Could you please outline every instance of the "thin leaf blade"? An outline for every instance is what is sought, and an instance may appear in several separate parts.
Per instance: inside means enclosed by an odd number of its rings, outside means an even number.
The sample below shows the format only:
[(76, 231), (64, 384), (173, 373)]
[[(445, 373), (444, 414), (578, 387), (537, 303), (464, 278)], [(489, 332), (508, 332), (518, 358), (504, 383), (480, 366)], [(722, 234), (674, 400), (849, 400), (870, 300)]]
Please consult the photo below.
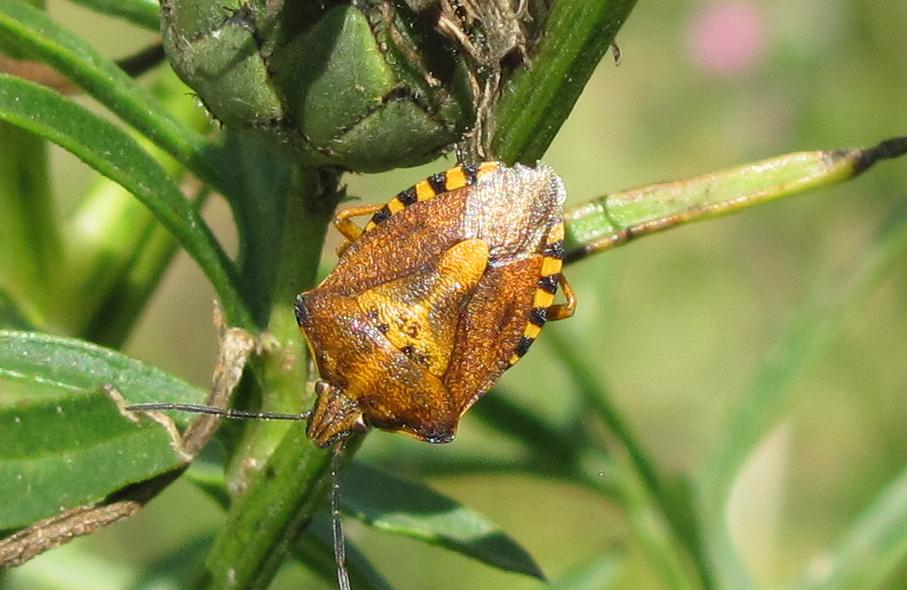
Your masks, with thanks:
[(160, 9), (158, 0), (72, 0), (75, 2), (103, 14), (123, 19), (145, 29), (156, 32), (160, 29), (159, 15)]
[(232, 265), (206, 224), (162, 168), (123, 131), (79, 105), (44, 87), (12, 76), (0, 74), (0, 119), (22, 127), (42, 136), (68, 150), (99, 172), (122, 185), (144, 203), (196, 261), (216, 288), (232, 321), (240, 325), (251, 325), (236, 286)]
[(624, 557), (623, 552), (615, 550), (610, 550), (584, 563), (573, 569), (550, 585), (549, 590), (604, 590), (613, 586), (618, 580), (623, 567)]
[(497, 568), (542, 579), (544, 574), (529, 553), (484, 516), (431, 489), (358, 464), (351, 464), (344, 475), (344, 509), (352, 515), (377, 529), (406, 536), (449, 549), (471, 557)]
[(222, 177), (214, 163), (217, 147), (172, 116), (128, 75), (111, 61), (105, 58), (89, 44), (52, 20), (46, 13), (20, 0), (0, 0), (0, 38), (5, 38), (34, 58), (49, 64), (74, 82), (94, 98), (144, 134), (162, 148), (219, 189), (225, 191), (231, 187)]
[(868, 148), (791, 153), (707, 174), (606, 195), (570, 208), (565, 214), (567, 259), (572, 261), (625, 244), (629, 241), (689, 223), (714, 218), (855, 178), (878, 162), (903, 156), (907, 151), (907, 137), (897, 137)]
[(27, 319), (26, 315), (19, 307), (12, 297), (7, 293), (0, 289), (0, 329), (18, 330), (25, 331), (35, 329), (31, 322)]
[(846, 590), (852, 588), (875, 588), (887, 579), (907, 557), (907, 470), (904, 470), (878, 497), (866, 510), (836, 546), (816, 557), (800, 580), (791, 587), (795, 590)]
[(152, 478), (182, 466), (186, 459), (180, 451), (174, 430), (157, 421), (126, 414), (103, 386), (111, 386), (128, 400), (137, 401), (153, 398), (171, 401), (202, 401), (203, 392), (159, 370), (121, 354), (79, 341), (30, 332), (0, 331), (0, 482), (0, 530), (19, 528), (65, 509), (99, 501), (125, 486)]

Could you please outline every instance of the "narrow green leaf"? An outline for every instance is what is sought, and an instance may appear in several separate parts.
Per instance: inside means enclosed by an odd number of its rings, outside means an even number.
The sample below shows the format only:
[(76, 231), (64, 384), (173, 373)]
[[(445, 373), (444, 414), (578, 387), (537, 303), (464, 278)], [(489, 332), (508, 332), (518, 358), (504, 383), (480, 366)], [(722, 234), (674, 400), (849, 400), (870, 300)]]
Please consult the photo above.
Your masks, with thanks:
[[(115, 348), (119, 347), (141, 315), (141, 310), (154, 291), (178, 246), (171, 233), (156, 220), (152, 212), (126, 189), (106, 177), (98, 175), (67, 215), (65, 233), (67, 277), (62, 298), (58, 295), (57, 305), (51, 308), (53, 315), (52, 325), (65, 332)], [(210, 128), (210, 122), (173, 71), (167, 70), (156, 76), (149, 90), (167, 110), (201, 132)], [(185, 177), (186, 168), (132, 128), (124, 130), (176, 181)], [(197, 211), (201, 209), (210, 190), (205, 185), (198, 190), (200, 196), (190, 200)], [(75, 302), (80, 308), (80, 314), (72, 314), (70, 306)]]
[(18, 307), (15, 302), (7, 293), (0, 291), (0, 329), (30, 331), (34, 329), (33, 325), (29, 322), (25, 315)]
[(605, 590), (615, 584), (619, 578), (623, 566), (624, 558), (623, 552), (615, 550), (610, 550), (575, 568), (548, 586), (548, 590)]
[(230, 188), (213, 161), (218, 148), (196, 132), (183, 124), (164, 109), (126, 73), (84, 41), (56, 23), (43, 11), (35, 8), (20, 0), (0, 0), (0, 35), (29, 53), (32, 58), (46, 62), (69, 78), (102, 104), (141, 132), (204, 179), (226, 193)]
[(0, 331), (0, 482), (0, 530), (21, 527), (65, 509), (100, 500), (127, 485), (148, 479), (184, 465), (185, 457), (177, 447), (174, 431), (151, 419), (126, 415), (103, 389), (104, 385), (113, 386), (128, 401), (160, 400), (165, 401), (203, 400), (205, 393), (154, 368), (115, 352), (79, 341), (29, 332)]
[[(303, 537), (297, 547), (296, 555), (306, 566), (320, 574), (325, 581), (332, 586), (337, 584), (337, 576), (331, 522), (325, 513), (318, 513), (307, 530), (308, 534)], [(391, 586), (360, 551), (347, 540), (346, 549), (346, 564), (352, 588), (359, 590), (391, 590)]]
[(124, 19), (140, 27), (156, 32), (160, 30), (159, 14), (160, 9), (158, 0), (71, 0), (76, 3), (87, 7), (100, 13)]
[(545, 36), (529, 68), (519, 71), (505, 88), (496, 110), (496, 135), (493, 140), (493, 155), (509, 164), (518, 161), (532, 164), (542, 156), (572, 109), (592, 73), (636, 3), (636, 0), (559, 0), (554, 2), (545, 27)]
[[(543, 419), (512, 400), (508, 393), (497, 386), (494, 391), (489, 392), (475, 408), (474, 415), (493, 428), (513, 439), (518, 440), (524, 444), (531, 453), (533, 464), (538, 467), (544, 466), (556, 473), (567, 475), (576, 468), (579, 460), (579, 451), (587, 441), (581, 433), (572, 433), (568, 436), (556, 429)], [(533, 469), (527, 464), (526, 469)]]
[[(718, 499), (725, 497), (741, 465), (789, 405), (793, 391), (791, 386), (798, 375), (832, 343), (835, 337), (893, 264), (902, 261), (907, 245), (907, 220), (900, 216), (898, 220), (884, 230), (853, 271), (852, 279), (844, 284), (836, 275), (832, 283), (819, 290), (816, 297), (806, 303), (774, 349), (767, 354), (765, 362), (756, 373), (747, 392), (728, 418), (724, 429), (725, 439), (722, 444), (715, 445), (702, 473), (702, 488)], [(830, 301), (829, 294), (834, 294)]]
[(0, 212), (0, 287), (21, 302), (27, 301), (39, 316), (58, 283), (62, 268), (60, 229), (60, 217), (55, 209), (48, 174), (47, 142), (42, 138), (15, 126), (0, 122)]
[[(78, 340), (31, 332), (0, 330), (0, 379), (28, 384), (43, 384), (49, 387), (75, 393), (97, 390), (102, 385), (107, 384), (118, 390), (127, 401), (136, 403), (151, 400), (167, 403), (201, 403), (208, 394), (156, 368), (109, 349)], [(192, 416), (175, 412), (172, 417), (178, 425), (186, 426)]]
[(406, 536), (444, 547), (504, 570), (544, 579), (544, 575), (528, 552), (485, 517), (447, 497), (422, 485), (404, 480), (359, 464), (351, 464), (344, 475), (344, 509), (357, 518), (378, 529)]
[(162, 557), (156, 560), (137, 576), (131, 584), (121, 586), (127, 590), (179, 590), (191, 587), (192, 583), (198, 576), (204, 556), (213, 541), (213, 533), (197, 537), (171, 551)]
[(888, 140), (870, 148), (792, 153), (696, 177), (649, 186), (604, 196), (570, 208), (565, 214), (567, 259), (574, 260), (624, 244), (638, 237), (651, 234), (684, 224), (728, 214), (788, 196), (851, 179), (880, 161), (899, 157), (907, 153), (907, 136)]
[(161, 167), (125, 133), (110, 123), (70, 100), (42, 86), (14, 77), (0, 74), (0, 119), (20, 126), (46, 138), (71, 152), (99, 172), (122, 185), (144, 203), (196, 261), (211, 281), (222, 300), (231, 322), (242, 327), (251, 325), (233, 276), (233, 267), (206, 224)]
[(879, 496), (857, 521), (836, 546), (816, 556), (802, 577), (792, 585), (792, 590), (847, 590), (855, 588), (866, 589), (876, 588), (892, 575), (907, 559), (907, 470), (904, 470)]
[[(615, 464), (609, 496), (614, 497), (625, 506), (634, 532), (647, 552), (649, 560), (672, 588), (690, 587), (692, 583), (682, 560), (684, 547), (692, 549), (690, 556), (703, 586), (709, 587), (709, 573), (704, 556), (697, 552), (696, 547), (684, 543), (690, 534), (685, 522), (686, 513), (678, 508), (674, 498), (657, 466), (652, 454), (646, 450), (640, 438), (615, 405), (608, 387), (587, 359), (578, 354), (556, 330), (547, 335), (547, 340), (573, 383), (573, 387), (582, 397), (590, 413), (598, 419), (602, 426), (608, 429), (626, 451), (628, 460), (618, 460)], [(586, 481), (600, 487), (598, 480), (585, 477)], [(664, 520), (667, 526), (661, 527), (660, 519)]]
[(747, 391), (725, 422), (722, 439), (712, 446), (713, 451), (706, 459), (697, 485), (703, 541), (713, 570), (721, 584), (731, 587), (744, 588), (754, 586), (731, 543), (725, 520), (726, 501), (732, 484), (745, 460), (792, 403), (796, 389), (792, 387), (797, 377), (834, 342), (835, 338), (890, 268), (901, 261), (907, 248), (907, 220), (900, 214), (894, 223), (885, 229), (855, 268), (852, 279), (843, 283), (837, 276), (803, 307), (773, 350), (766, 355), (764, 364), (759, 368)]

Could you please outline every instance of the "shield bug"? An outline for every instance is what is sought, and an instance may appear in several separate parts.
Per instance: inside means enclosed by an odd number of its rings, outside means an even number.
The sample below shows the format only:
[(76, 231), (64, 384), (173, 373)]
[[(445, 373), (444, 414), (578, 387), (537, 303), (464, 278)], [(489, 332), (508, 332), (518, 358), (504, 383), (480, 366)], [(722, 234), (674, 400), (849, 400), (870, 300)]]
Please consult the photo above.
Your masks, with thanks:
[[(339, 460), (347, 435), (373, 427), (404, 433), (428, 442), (441, 443), (452, 441), (461, 417), (530, 347), (547, 321), (569, 318), (575, 310), (576, 298), (561, 272), (564, 253), (563, 207), (566, 196), (563, 182), (547, 164), (506, 166), (495, 161), (461, 166), (437, 174), (401, 192), (384, 205), (349, 208), (338, 213), (333, 224), (347, 240), (338, 248), (339, 260), (334, 270), (315, 288), (296, 296), (295, 311), (320, 376), (315, 386), (318, 398), (313, 411), (300, 414), (259, 413), (184, 404), (141, 404), (129, 407), (135, 410), (185, 410), (233, 418), (308, 419), (307, 435), (321, 448), (335, 444), (331, 470), (334, 543), (341, 589), (348, 589), (340, 511)], [(565, 303), (554, 303), (558, 285), (562, 286)], [(371, 216), (362, 228), (353, 218)]]
[[(335, 225), (345, 239), (336, 268), (319, 286), (296, 297), (296, 313), (321, 377), (316, 386), (318, 399), (307, 429), (311, 439), (322, 448), (368, 426), (405, 433), (432, 443), (448, 442), (454, 438), (460, 417), (529, 349), (546, 321), (568, 318), (575, 309), (575, 297), (561, 274), (564, 231), (562, 213), (566, 193), (562, 181), (547, 164), (507, 167), (495, 161), (473, 166), (459, 166), (433, 176), (401, 192), (383, 206), (350, 208), (337, 214)], [(558, 284), (562, 286), (567, 303), (553, 303)], [(370, 215), (370, 219), (362, 229), (351, 219)]]

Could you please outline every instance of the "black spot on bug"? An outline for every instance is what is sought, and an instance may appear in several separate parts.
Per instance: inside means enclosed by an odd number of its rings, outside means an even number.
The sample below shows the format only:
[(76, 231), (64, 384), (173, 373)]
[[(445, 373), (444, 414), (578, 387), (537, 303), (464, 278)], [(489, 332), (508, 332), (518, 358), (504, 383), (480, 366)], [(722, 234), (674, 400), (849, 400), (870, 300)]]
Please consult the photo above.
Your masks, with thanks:
[(517, 356), (521, 357), (525, 355), (534, 341), (534, 339), (526, 336), (522, 336), (514, 352)]
[(413, 356), (415, 352), (415, 348), (410, 345), (406, 345), (408, 346), (405, 346), (400, 349), (402, 353), (409, 357), (413, 357)]
[(397, 194), (397, 199), (405, 206), (409, 206), (417, 201), (417, 193), (414, 187), (411, 187)]
[(373, 215), (372, 220), (375, 224), (379, 224), (383, 222), (391, 216), (391, 213), (386, 204), (385, 206)]
[(378, 323), (376, 327), (377, 327), (378, 331), (385, 335), (388, 333), (389, 329), (389, 325), (386, 323)]
[(547, 320), (547, 309), (542, 307), (535, 307), (530, 311), (529, 318), (529, 322), (536, 326), (541, 327), (544, 325)]
[(565, 255), (565, 249), (564, 240), (558, 240), (546, 245), (542, 254), (559, 259), (563, 259)]
[(558, 278), (557, 274), (553, 274), (545, 277), (541, 277), (538, 282), (538, 287), (548, 293), (552, 294), (556, 293), (557, 288)]
[(466, 164), (461, 167), (465, 180), (466, 186), (470, 186), (474, 185), (477, 179), (478, 167), (473, 164)]
[(440, 172), (429, 177), (427, 180), (433, 191), (437, 194), (443, 193), (447, 191), (446, 184), (446, 172)]

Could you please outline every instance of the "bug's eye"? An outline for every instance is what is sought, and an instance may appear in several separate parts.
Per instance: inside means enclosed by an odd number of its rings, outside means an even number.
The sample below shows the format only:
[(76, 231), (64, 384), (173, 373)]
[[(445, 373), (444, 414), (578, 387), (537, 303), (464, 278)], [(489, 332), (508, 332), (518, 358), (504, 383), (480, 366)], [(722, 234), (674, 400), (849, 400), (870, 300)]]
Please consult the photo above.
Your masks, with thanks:
[(310, 323), (310, 316), (306, 307), (307, 297), (303, 294), (297, 294), (294, 305), (295, 315), (297, 322), (300, 326)]

